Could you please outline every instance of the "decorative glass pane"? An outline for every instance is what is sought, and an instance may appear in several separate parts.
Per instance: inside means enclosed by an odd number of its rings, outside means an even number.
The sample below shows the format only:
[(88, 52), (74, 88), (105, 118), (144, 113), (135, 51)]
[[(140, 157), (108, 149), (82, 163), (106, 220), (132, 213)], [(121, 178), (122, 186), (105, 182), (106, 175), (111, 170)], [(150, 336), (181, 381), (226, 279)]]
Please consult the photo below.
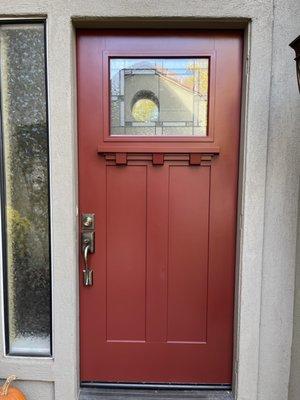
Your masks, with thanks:
[(46, 101), (45, 56), (44, 23), (25, 23), (23, 24), (0, 24), (1, 109), (2, 113), (2, 143), (3, 147), (2, 162), (3, 181), (2, 202), (4, 233), (4, 274), (7, 339), (7, 353), (15, 355), (51, 355), (50, 339), (51, 331), (51, 291), (50, 268), (49, 235), (48, 153), (48, 135)]
[(118, 58), (110, 58), (110, 74), (111, 124), (110, 135), (167, 136), (207, 136), (208, 100), (209, 58), (167, 58), (163, 59), (145, 58), (141, 59), (133, 58), (122, 59)]

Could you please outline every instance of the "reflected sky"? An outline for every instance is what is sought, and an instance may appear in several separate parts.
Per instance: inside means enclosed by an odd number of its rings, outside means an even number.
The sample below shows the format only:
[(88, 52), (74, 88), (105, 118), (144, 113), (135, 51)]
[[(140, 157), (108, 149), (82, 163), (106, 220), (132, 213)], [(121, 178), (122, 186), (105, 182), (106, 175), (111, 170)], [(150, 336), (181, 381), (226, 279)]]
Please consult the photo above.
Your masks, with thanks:
[(118, 91), (118, 86), (119, 74), (121, 70), (127, 69), (142, 70), (153, 69), (162, 74), (170, 77), (180, 82), (189, 77), (191, 78), (197, 74), (197, 70), (202, 69), (208, 69), (209, 65), (209, 58), (121, 58), (110, 58), (110, 75), (112, 83), (112, 88), (113, 92)]

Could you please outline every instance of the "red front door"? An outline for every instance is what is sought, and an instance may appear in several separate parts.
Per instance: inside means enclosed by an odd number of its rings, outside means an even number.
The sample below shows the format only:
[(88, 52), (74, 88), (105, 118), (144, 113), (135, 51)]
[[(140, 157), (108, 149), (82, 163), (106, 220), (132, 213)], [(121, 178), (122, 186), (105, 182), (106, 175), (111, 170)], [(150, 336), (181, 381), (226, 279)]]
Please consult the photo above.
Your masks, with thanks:
[(211, 384), (230, 384), (232, 375), (233, 313), (239, 129), (242, 58), (242, 33), (238, 31), (100, 31), (79, 31), (77, 36), (79, 157), (79, 181), (80, 213), (95, 213), (95, 252), (89, 255), (88, 263), (93, 272), (93, 285), (85, 286), (82, 281), (82, 256), (80, 263), (81, 380), (97, 382), (131, 382)]

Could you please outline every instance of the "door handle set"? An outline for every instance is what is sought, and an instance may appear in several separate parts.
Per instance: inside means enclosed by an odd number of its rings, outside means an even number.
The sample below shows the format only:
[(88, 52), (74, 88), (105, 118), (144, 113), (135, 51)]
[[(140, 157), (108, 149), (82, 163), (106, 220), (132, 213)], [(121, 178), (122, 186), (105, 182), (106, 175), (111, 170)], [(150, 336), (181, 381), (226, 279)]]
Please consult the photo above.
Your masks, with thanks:
[(93, 272), (92, 268), (88, 264), (88, 255), (95, 252), (95, 214), (86, 213), (81, 215), (81, 250), (83, 257), (84, 262), (83, 273), (83, 286), (93, 286)]

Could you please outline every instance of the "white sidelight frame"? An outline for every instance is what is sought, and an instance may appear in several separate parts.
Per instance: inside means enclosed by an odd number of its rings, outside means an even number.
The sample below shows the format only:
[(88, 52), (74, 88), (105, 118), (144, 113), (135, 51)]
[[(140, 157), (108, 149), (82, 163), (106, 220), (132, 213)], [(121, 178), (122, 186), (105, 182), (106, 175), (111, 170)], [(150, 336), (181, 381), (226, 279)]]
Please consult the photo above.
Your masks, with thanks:
[[(265, 209), (269, 120), (271, 97), (272, 45), (274, 14), (273, 0), (223, 1), (208, 2), (203, 0), (152, 2), (140, 0), (106, 2), (93, 0), (67, 2), (63, 0), (12, 0), (1, 0), (0, 19), (29, 18), (45, 18), (47, 22), (50, 173), (53, 304), (53, 358), (10, 357), (4, 354), (3, 315), (0, 319), (0, 378), (15, 372), (21, 381), (20, 385), (28, 395), (41, 400), (75, 400), (79, 395), (79, 267), (78, 263), (77, 152), (76, 109), (76, 27), (169, 27), (245, 29), (244, 73), (242, 114), (237, 264), (235, 339), (233, 390), (236, 400), (287, 400), (281, 394), (286, 385), (286, 374), (276, 376), (276, 387), (279, 397), (259, 397), (260, 387), (267, 384), (270, 389), (270, 381), (263, 379), (260, 360), (262, 327), (261, 323)], [(281, 339), (286, 342), (286, 355), (290, 352), (290, 338), (292, 330), (291, 321)], [(290, 356), (281, 360), (288, 372)], [(294, 292), (286, 292), (291, 300)]]

